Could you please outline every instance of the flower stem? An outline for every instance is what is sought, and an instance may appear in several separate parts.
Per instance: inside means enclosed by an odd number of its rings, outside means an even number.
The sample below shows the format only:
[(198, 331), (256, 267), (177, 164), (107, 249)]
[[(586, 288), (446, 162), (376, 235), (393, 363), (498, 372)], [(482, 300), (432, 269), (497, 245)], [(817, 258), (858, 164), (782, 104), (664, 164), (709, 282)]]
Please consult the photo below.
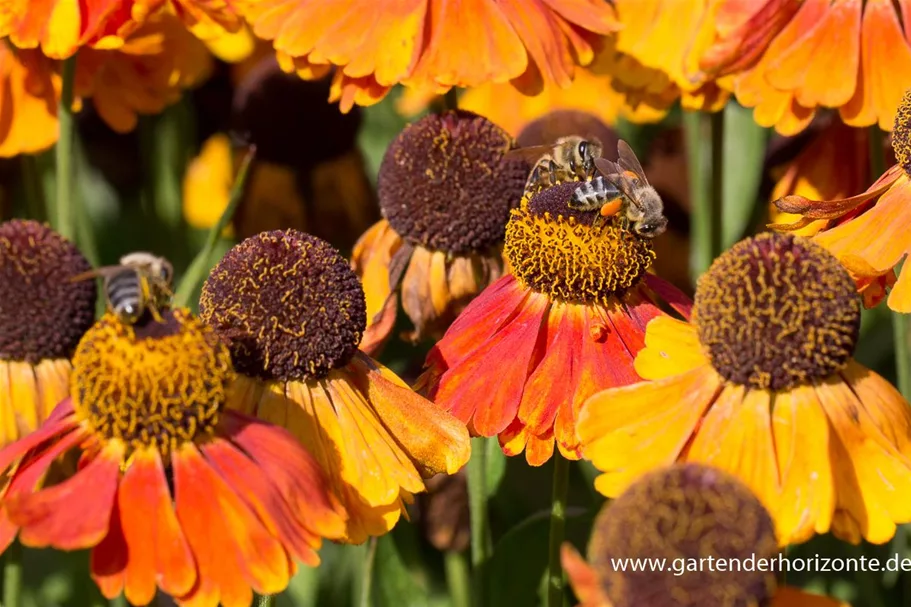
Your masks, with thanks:
[(564, 578), (560, 555), (561, 548), (565, 533), (565, 520), (569, 473), (569, 461), (558, 453), (554, 454), (554, 469), (552, 499), (552, 507), (550, 521), (548, 572), (548, 596), (547, 607), (559, 607), (563, 606), (564, 588)]
[(77, 229), (78, 199), (75, 184), (74, 148), (75, 132), (75, 120), (72, 108), (73, 104), (76, 58), (74, 54), (62, 62), (62, 83), (61, 96), (58, 109), (59, 136), (55, 151), (56, 171), (56, 194), (57, 232), (75, 243), (77, 239)]
[(375, 564), (378, 540), (376, 537), (371, 537), (368, 541), (366, 554), (363, 565), (360, 593), (358, 600), (358, 607), (371, 607), (372, 603), (372, 593), (374, 566)]
[(20, 155), (22, 185), (26, 204), (26, 210), (29, 218), (42, 222), (46, 220), (47, 216), (42, 188), (41, 180), (35, 156), (31, 154)]
[(274, 595), (268, 594), (270, 595), (261, 595), (257, 596), (255, 603), (257, 607), (272, 607), (274, 603)]
[(174, 300), (174, 305), (180, 307), (188, 306), (191, 296), (195, 293), (206, 277), (210, 268), (211, 258), (218, 242), (224, 230), (232, 218), (243, 196), (247, 177), (256, 152), (255, 146), (250, 146), (239, 168), (229, 196), (229, 203), (215, 225), (210, 229), (203, 247), (194, 258), (184, 275), (175, 291)]
[(21, 560), (22, 552), (21, 544), (14, 540), (7, 550), (5, 554), (3, 576), (3, 607), (19, 607), (21, 602), (22, 577), (23, 573)]
[(467, 465), (471, 543), (472, 583), (472, 607), (483, 607), (485, 600), (485, 587), (484, 570), (492, 550), (492, 544), (489, 531), (488, 510), (487, 457), (486, 451), (488, 438), (473, 438), (471, 456)]
[(447, 584), (452, 604), (452, 607), (470, 607), (470, 580), (468, 566), (465, 552), (447, 551), (444, 555)]
[(693, 281), (706, 270), (723, 249), (722, 222), (723, 203), (724, 137), (724, 111), (709, 114), (684, 111), (684, 127), (686, 135), (689, 186), (693, 209), (692, 250), (690, 268)]
[(442, 97), (441, 103), (443, 111), (458, 109), (458, 89), (455, 87), (451, 87)]

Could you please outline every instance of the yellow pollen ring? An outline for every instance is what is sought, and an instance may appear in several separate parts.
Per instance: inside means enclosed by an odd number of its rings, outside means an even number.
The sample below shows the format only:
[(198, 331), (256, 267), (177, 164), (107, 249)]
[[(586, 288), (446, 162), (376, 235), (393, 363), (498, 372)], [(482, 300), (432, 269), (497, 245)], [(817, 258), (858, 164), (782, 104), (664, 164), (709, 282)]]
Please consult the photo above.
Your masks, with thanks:
[[(507, 225), (504, 251), (512, 272), (522, 285), (547, 295), (554, 300), (576, 303), (594, 303), (607, 304), (612, 297), (620, 295), (639, 281), (656, 258), (649, 242), (620, 226), (618, 218), (614, 217), (595, 226), (590, 225), (567, 210), (566, 215), (548, 210), (538, 213), (530, 209), (527, 199), (523, 199), (521, 207), (512, 211), (510, 220)], [(561, 187), (559, 185), (535, 194), (535, 201)], [(593, 217), (599, 213), (594, 211), (589, 214)]]
[(902, 168), (907, 176), (911, 176), (911, 89), (907, 89), (896, 111), (895, 119), (892, 136), (892, 146), (898, 163)]
[(211, 329), (192, 316), (186, 309), (165, 312), (163, 324), (152, 321), (140, 327), (125, 324), (109, 313), (88, 330), (76, 349), (71, 377), (71, 391), (77, 416), (103, 441), (122, 440), (130, 450), (151, 447), (159, 450), (165, 458), (182, 443), (204, 439), (212, 434), (218, 421), (219, 412), (225, 403), (227, 389), (234, 376), (229, 353)]

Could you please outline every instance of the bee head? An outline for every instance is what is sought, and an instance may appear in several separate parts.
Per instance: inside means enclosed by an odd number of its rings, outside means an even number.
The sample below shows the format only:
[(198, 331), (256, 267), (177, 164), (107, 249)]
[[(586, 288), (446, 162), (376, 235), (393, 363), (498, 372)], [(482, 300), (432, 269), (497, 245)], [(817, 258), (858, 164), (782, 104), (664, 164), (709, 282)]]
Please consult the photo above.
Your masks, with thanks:
[(661, 234), (666, 230), (667, 224), (667, 219), (662, 216), (652, 220), (640, 222), (635, 225), (634, 230), (639, 236), (647, 238), (653, 238)]

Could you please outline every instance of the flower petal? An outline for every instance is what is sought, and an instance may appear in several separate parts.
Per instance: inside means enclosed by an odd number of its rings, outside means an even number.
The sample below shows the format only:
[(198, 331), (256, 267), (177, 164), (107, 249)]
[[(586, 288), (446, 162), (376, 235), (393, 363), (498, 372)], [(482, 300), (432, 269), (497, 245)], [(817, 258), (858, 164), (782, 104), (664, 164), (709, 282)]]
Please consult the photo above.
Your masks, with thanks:
[(775, 447), (781, 479), (782, 493), (778, 511), (773, 513), (776, 525), (779, 544), (785, 545), (807, 541), (814, 533), (823, 534), (828, 532), (835, 507), (835, 490), (829, 454), (830, 432), (828, 421), (812, 386), (799, 386), (788, 391), (776, 394), (773, 405), (772, 424)]
[(862, 31), (861, 63), (857, 89), (854, 95), (839, 111), (845, 123), (854, 126), (867, 126), (878, 123), (881, 128), (888, 131), (892, 129), (897, 108), (905, 91), (911, 84), (911, 49), (903, 34), (893, 3), (889, 0), (868, 0), (864, 4)]
[(123, 445), (116, 443), (109, 443), (86, 465), (77, 471), (75, 475), (56, 485), (31, 494), (20, 493), (9, 496), (5, 506), (10, 520), (21, 527), (19, 537), (23, 544), (33, 547), (52, 547), (63, 550), (74, 550), (92, 547), (102, 540), (107, 533), (119, 478), (119, 471), (124, 453)]
[(707, 364), (707, 360), (702, 350), (694, 324), (674, 319), (668, 316), (660, 316), (651, 321), (647, 327), (645, 339), (646, 347), (637, 354), (635, 361), (635, 369), (642, 378), (655, 380), (684, 373), (694, 368)]
[(861, 2), (854, 0), (834, 0), (822, 18), (813, 28), (769, 65), (766, 77), (770, 85), (784, 91), (793, 91), (797, 102), (803, 107), (812, 108), (816, 106), (837, 107), (849, 101), (855, 92), (860, 58)]
[(741, 386), (727, 385), (707, 413), (686, 457), (686, 461), (708, 464), (729, 472), (743, 481), (772, 513), (777, 512), (780, 502), (780, 484), (770, 416), (770, 391), (750, 389)]
[[(547, 296), (528, 298), (515, 317), (504, 325), (497, 335), (497, 339), (489, 340), (465, 359), (449, 369), (442, 377), (433, 398), (435, 403), (466, 423), (470, 420), (476, 432), (483, 436), (492, 436), (504, 430), (515, 418), (520, 404), (523, 388), (527, 378), (532, 357), (549, 304)], [(491, 373), (496, 374), (496, 380), (492, 381)]]
[(831, 455), (835, 472), (839, 515), (833, 521), (833, 534), (849, 541), (856, 541), (858, 533), (870, 543), (884, 543), (893, 537), (897, 524), (911, 521), (911, 465), (879, 431), (875, 421), (864, 405), (839, 375), (830, 380), (816, 385), (816, 392), (838, 440), (831, 443)]
[(602, 391), (588, 399), (580, 412), (577, 430), (582, 443), (584, 456), (605, 473), (596, 479), (595, 488), (608, 497), (616, 497), (633, 481), (644, 473), (659, 466), (672, 464), (680, 455), (695, 431), (704, 413), (712, 404), (721, 386), (721, 378), (707, 365), (678, 376)]
[(844, 603), (828, 597), (809, 593), (797, 588), (789, 586), (784, 586), (778, 588), (774, 596), (769, 604), (769, 607), (850, 607), (849, 603)]

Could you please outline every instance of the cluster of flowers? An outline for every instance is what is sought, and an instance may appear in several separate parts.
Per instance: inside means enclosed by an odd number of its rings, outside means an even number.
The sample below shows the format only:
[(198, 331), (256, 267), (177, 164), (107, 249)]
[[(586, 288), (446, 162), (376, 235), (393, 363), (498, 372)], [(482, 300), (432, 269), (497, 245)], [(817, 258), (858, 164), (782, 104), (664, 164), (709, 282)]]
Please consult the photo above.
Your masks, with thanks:
[[(468, 110), (432, 114), (405, 129), (389, 147), (380, 170), (377, 193), (384, 218), (365, 233), (348, 261), (326, 241), (297, 230), (261, 231), (232, 248), (209, 274), (199, 302), (199, 317), (180, 307), (130, 325), (110, 312), (95, 321), (96, 288), (77, 278), (91, 268), (74, 245), (38, 222), (15, 220), (0, 224), (0, 544), (92, 550), (92, 575), (104, 595), (146, 605), (159, 589), (183, 605), (250, 605), (254, 595), (282, 592), (299, 562), (316, 566), (322, 539), (354, 543), (389, 532), (431, 475), (456, 473), (470, 459), (470, 436), (497, 437), (503, 452), (537, 466), (555, 457), (590, 460), (601, 473), (594, 487), (613, 501), (597, 523), (587, 563), (567, 548), (564, 563), (585, 605), (719, 604), (787, 604), (811, 600), (765, 575), (693, 579), (670, 588), (660, 572), (620, 572), (608, 565), (614, 558), (748, 552), (765, 555), (825, 532), (850, 542), (886, 543), (911, 516), (911, 411), (890, 383), (854, 361), (862, 302), (911, 313), (911, 270), (894, 273), (911, 246), (904, 219), (911, 194), (911, 94), (908, 2), (800, 0), (696, 2), (616, 0), (547, 0), (528, 13), (508, 2), (269, 0), (80, 3), (49, 2), (47, 12), (12, 2), (0, 16), (0, 86), (13, 103), (0, 104), (0, 155), (34, 152), (55, 142), (57, 107), (70, 73), (74, 103), (91, 98), (100, 116), (116, 130), (131, 130), (139, 114), (159, 111), (208, 72), (210, 51), (269, 39), (283, 68), (310, 79), (333, 74), (330, 95), (345, 109), (375, 102), (400, 82), (422, 95), (475, 86), (476, 100), (504, 82), (544, 98), (586, 83), (575, 68), (590, 64), (626, 115), (656, 119), (678, 98), (686, 108), (719, 109), (731, 94), (755, 112), (756, 122), (790, 134), (806, 128), (819, 108), (837, 108), (844, 124), (893, 126), (894, 164), (865, 193), (817, 200), (788, 189), (775, 206), (799, 218), (732, 246), (700, 277), (693, 302), (651, 271), (656, 251), (621, 221), (568, 207), (577, 182), (525, 192), (528, 164), (507, 154), (516, 144), (507, 130)], [(437, 340), (412, 387), (373, 358), (390, 338), (400, 306), (415, 325), (409, 338)], [(873, 65), (900, 63), (889, 79), (872, 77)]]

